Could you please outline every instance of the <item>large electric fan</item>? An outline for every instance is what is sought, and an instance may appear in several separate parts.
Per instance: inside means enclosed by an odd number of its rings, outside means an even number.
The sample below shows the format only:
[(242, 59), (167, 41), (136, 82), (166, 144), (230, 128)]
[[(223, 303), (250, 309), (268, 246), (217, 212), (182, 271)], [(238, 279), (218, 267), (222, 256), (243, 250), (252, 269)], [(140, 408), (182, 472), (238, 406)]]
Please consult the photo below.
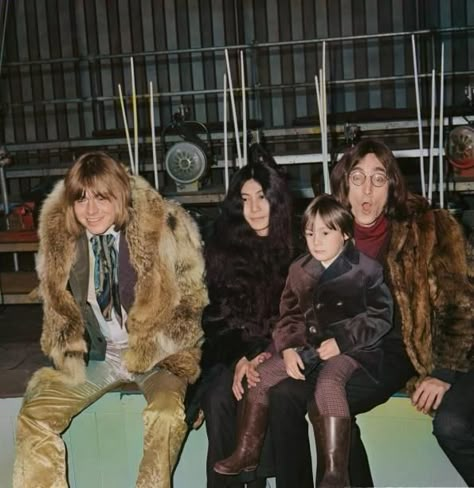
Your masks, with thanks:
[(177, 191), (197, 191), (200, 187), (199, 183), (207, 168), (207, 158), (205, 152), (197, 145), (191, 142), (185, 141), (178, 142), (172, 146), (165, 156), (165, 167), (167, 172), (176, 183)]
[(471, 126), (458, 126), (449, 133), (447, 144), (447, 152), (448, 160), (457, 171), (465, 176), (469, 176), (474, 170), (474, 128)]
[[(210, 149), (210, 135), (206, 126), (198, 121), (185, 121), (185, 113), (182, 111), (173, 115), (173, 122), (163, 131), (162, 138), (163, 146), (166, 152), (164, 164), (168, 175), (175, 181), (177, 192), (191, 192), (200, 190), (202, 181), (207, 174)], [(165, 140), (166, 136), (174, 133), (184, 140), (174, 143), (167, 151)], [(207, 136), (207, 145), (197, 134), (197, 132), (204, 132)]]

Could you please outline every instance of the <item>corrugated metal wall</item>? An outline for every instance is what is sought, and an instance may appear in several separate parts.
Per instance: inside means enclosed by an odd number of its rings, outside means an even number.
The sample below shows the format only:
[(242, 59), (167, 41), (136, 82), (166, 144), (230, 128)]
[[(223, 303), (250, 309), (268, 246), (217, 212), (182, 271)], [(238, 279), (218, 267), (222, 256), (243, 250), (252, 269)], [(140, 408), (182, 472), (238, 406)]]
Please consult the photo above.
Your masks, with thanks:
[[(137, 92), (139, 96), (139, 127), (149, 133), (148, 82), (153, 81), (155, 90), (160, 92), (155, 117), (156, 126), (166, 126), (181, 103), (191, 107), (192, 118), (207, 123), (222, 121), (222, 81), (225, 68), (223, 47), (238, 46), (245, 47), (250, 118), (262, 119), (265, 128), (292, 127), (295, 119), (314, 115), (316, 110), (313, 78), (321, 64), (321, 45), (311, 41), (389, 33), (425, 31), (417, 36), (421, 73), (430, 73), (435, 58), (439, 66), (440, 41), (445, 41), (447, 82), (446, 106), (459, 105), (464, 102), (464, 87), (474, 75), (474, 34), (472, 30), (451, 31), (446, 29), (474, 26), (474, 1), (469, 0), (47, 0), (2, 0), (2, 18), (7, 10), (4, 57), (0, 83), (1, 119), (0, 141), (18, 150), (33, 151), (37, 159), (59, 147), (82, 147), (94, 139), (99, 143), (105, 131), (123, 128), (117, 85), (121, 84), (128, 96), (131, 92), (130, 56), (134, 57)], [(328, 46), (328, 78), (335, 83), (329, 93), (329, 113), (381, 108), (415, 108), (410, 35), (331, 41)], [(230, 51), (234, 84), (238, 84), (237, 48)], [(426, 85), (423, 95), (427, 105), (429, 92)], [(295, 44), (291, 41), (311, 42)]]

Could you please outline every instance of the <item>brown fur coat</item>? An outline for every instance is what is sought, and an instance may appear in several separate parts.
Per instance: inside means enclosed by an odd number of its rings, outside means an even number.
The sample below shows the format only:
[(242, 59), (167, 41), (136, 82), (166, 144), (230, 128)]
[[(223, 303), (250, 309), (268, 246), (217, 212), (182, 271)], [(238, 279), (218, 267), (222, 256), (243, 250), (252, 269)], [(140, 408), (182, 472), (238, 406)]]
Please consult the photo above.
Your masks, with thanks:
[[(146, 372), (157, 364), (192, 382), (199, 376), (200, 342), (202, 337), (201, 322), (202, 309), (207, 303), (207, 291), (203, 280), (204, 268), (199, 231), (191, 218), (178, 204), (164, 200), (143, 178), (131, 177), (132, 207), (130, 211), (130, 220), (123, 234), (129, 248), (130, 262), (137, 276), (134, 292), (135, 298), (128, 313), (127, 327), (129, 335), (129, 347), (125, 356), (125, 364), (130, 372)], [(52, 359), (59, 376), (66, 381), (79, 382), (84, 378), (86, 345), (84, 315), (68, 287), (69, 276), (76, 257), (77, 240), (66, 232), (64, 223), (65, 213), (64, 183), (60, 182), (46, 200), (41, 211), (39, 229), (40, 245), (38, 267), (44, 314), (41, 344), (44, 353)]]
[(390, 244), (387, 257), (388, 277), (392, 283), (391, 289), (400, 309), (403, 337), (410, 360), (421, 377), (438, 373), (440, 378), (449, 379), (445, 376), (447, 371), (466, 371), (473, 368), (474, 315), (473, 310), (474, 288), (468, 279), (465, 243), (461, 228), (455, 219), (446, 210), (427, 210), (425, 204), (414, 195), (410, 202), (410, 218), (402, 222), (392, 221)]

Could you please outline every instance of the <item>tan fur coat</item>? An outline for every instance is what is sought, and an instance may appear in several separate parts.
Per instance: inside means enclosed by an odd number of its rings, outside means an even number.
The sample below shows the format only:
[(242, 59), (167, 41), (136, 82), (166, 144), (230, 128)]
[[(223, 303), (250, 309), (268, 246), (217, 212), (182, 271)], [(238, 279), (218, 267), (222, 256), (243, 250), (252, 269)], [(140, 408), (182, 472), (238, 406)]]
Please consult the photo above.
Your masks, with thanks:
[[(139, 177), (130, 177), (132, 192), (131, 218), (123, 235), (127, 242), (130, 255), (130, 262), (137, 276), (134, 292), (135, 298), (128, 314), (127, 327), (129, 335), (129, 347), (124, 360), (128, 370), (134, 372), (146, 372), (157, 364), (192, 382), (199, 376), (200, 342), (202, 337), (201, 322), (202, 309), (207, 303), (207, 291), (203, 280), (204, 268), (199, 231), (190, 216), (177, 204), (163, 199), (146, 181)], [(46, 200), (41, 211), (39, 230), (40, 243), (38, 269), (44, 314), (41, 344), (44, 353), (51, 358), (57, 370), (66, 381), (79, 382), (84, 378), (86, 345), (84, 315), (68, 287), (70, 272), (76, 258), (77, 240), (66, 232), (64, 223), (65, 211), (64, 182), (60, 182)]]

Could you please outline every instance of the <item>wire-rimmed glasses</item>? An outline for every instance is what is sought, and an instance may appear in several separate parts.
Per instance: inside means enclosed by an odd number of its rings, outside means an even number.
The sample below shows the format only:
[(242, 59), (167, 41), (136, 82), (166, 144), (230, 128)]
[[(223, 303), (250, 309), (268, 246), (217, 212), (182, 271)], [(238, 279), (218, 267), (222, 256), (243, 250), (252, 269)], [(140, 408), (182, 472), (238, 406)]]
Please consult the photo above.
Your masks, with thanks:
[(349, 173), (349, 178), (350, 182), (357, 186), (362, 186), (365, 182), (368, 176), (369, 177), (373, 186), (378, 187), (382, 187), (387, 183), (388, 179), (387, 175), (382, 172), (376, 172), (370, 175), (367, 174), (360, 170), (354, 170)]

